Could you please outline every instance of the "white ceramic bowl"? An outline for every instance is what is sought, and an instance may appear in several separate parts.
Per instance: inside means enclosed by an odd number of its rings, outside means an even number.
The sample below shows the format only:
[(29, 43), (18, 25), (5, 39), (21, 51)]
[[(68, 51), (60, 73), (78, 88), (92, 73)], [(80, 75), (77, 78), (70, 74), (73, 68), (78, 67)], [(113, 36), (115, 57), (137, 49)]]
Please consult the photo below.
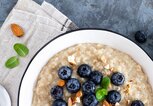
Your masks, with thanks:
[(98, 43), (108, 45), (114, 48), (124, 52), (128, 54), (134, 58), (143, 68), (143, 69), (148, 76), (150, 81), (150, 83), (152, 86), (153, 88), (153, 62), (149, 56), (138, 46), (134, 43), (126, 38), (116, 33), (104, 30), (89, 29), (87, 30), (80, 30), (74, 31), (67, 33), (63, 34), (52, 40), (48, 43), (42, 48), (41, 48), (33, 58), (29, 64), (26, 70), (25, 69), (25, 73), (23, 76), (20, 86), (18, 98), (18, 106), (31, 106), (33, 93), (33, 88), (34, 88), (37, 77), (42, 68), (53, 55), (62, 50), (75, 44), (82, 43)]

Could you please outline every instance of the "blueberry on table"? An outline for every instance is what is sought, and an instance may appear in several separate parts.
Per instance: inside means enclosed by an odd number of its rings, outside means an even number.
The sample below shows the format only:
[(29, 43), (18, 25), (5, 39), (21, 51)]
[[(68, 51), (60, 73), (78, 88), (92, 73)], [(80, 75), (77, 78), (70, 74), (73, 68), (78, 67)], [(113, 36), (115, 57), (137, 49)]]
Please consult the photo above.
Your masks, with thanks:
[(54, 101), (52, 105), (53, 106), (68, 106), (66, 102), (62, 99), (58, 99)]
[(140, 43), (145, 43), (147, 39), (147, 35), (143, 32), (141, 31), (137, 31), (135, 34), (135, 40)]
[(74, 78), (72, 78), (68, 80), (66, 84), (66, 89), (67, 87), (68, 92), (73, 93), (75, 93), (79, 91), (81, 87), (81, 85), (78, 79)]
[(84, 94), (91, 94), (95, 92), (96, 84), (95, 86), (94, 82), (90, 81), (87, 81), (83, 83), (82, 86), (82, 90)]
[(55, 86), (51, 89), (50, 93), (51, 91), (51, 95), (54, 99), (58, 99), (62, 98), (63, 94), (63, 88), (59, 86)]
[(90, 66), (86, 64), (83, 64), (79, 66), (77, 72), (79, 76), (84, 78), (88, 78), (92, 70)]
[(93, 81), (96, 85), (100, 84), (101, 81), (103, 77), (102, 73), (98, 71), (92, 71), (90, 75), (90, 80)]
[(61, 79), (66, 80), (70, 79), (72, 74), (72, 69), (70, 67), (66, 66), (62, 66), (58, 71), (58, 75)]
[(82, 99), (82, 102), (83, 106), (97, 106), (98, 104), (98, 102), (94, 94), (90, 94), (88, 95), (84, 95)]
[(134, 100), (136, 101), (132, 101), (131, 106), (144, 106), (143, 102), (139, 100)]
[(117, 86), (123, 85), (125, 80), (125, 78), (123, 74), (119, 72), (116, 72), (112, 74), (111, 79), (112, 84), (116, 85)]
[(113, 91), (109, 91), (107, 97), (106, 95), (106, 99), (109, 103), (114, 104), (118, 102), (120, 102), (121, 98), (121, 94), (117, 91), (115, 90), (111, 90)]

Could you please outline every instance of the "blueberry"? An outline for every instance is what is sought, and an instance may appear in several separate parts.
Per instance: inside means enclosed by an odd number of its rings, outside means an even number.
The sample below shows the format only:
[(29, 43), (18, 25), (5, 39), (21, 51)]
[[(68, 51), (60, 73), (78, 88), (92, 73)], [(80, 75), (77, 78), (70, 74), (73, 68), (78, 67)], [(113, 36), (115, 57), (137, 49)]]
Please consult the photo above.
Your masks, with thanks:
[(74, 78), (72, 78), (68, 80), (66, 84), (66, 86), (67, 90), (71, 93), (75, 93), (79, 91), (81, 87), (81, 85), (78, 79)]
[(83, 83), (82, 86), (82, 90), (84, 94), (91, 94), (95, 92), (96, 84), (95, 86), (94, 82), (90, 81), (87, 81)]
[(90, 76), (90, 80), (94, 82), (97, 86), (98, 83), (99, 85), (103, 77), (102, 73), (98, 71), (95, 71), (91, 72)]
[(70, 79), (72, 74), (72, 69), (70, 67), (66, 66), (62, 66), (58, 71), (58, 74), (61, 79), (66, 80)]
[(67, 106), (67, 104), (64, 100), (60, 99), (58, 99), (54, 101), (52, 105), (53, 106)]
[(141, 31), (137, 31), (135, 34), (135, 40), (140, 43), (145, 43), (147, 39), (147, 35), (143, 32)]
[(54, 86), (51, 90), (51, 95), (54, 99), (58, 99), (62, 98), (63, 94), (63, 88), (59, 86)]
[(79, 76), (84, 78), (88, 78), (92, 70), (90, 66), (86, 64), (83, 64), (79, 66), (77, 72)]
[(123, 74), (119, 72), (117, 72), (113, 73), (113, 75), (111, 77), (111, 81), (114, 85), (119, 86), (123, 84), (124, 84), (125, 78)]
[(121, 94), (117, 91), (114, 90), (110, 91), (109, 90), (107, 97), (106, 95), (106, 99), (109, 103), (114, 104), (118, 102), (120, 102), (121, 98)]
[(132, 101), (131, 106), (144, 106), (143, 102), (139, 100), (134, 100), (136, 101)]
[(97, 106), (98, 104), (98, 102), (94, 94), (90, 94), (88, 95), (84, 95), (82, 100), (83, 106)]

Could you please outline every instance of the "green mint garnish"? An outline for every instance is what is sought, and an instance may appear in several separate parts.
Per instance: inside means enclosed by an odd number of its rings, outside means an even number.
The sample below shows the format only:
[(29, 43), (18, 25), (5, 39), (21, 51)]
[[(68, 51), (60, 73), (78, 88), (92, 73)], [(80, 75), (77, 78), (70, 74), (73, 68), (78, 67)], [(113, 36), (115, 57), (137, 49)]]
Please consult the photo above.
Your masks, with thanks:
[(108, 88), (110, 84), (110, 78), (108, 77), (104, 77), (101, 82), (101, 84), (102, 88), (107, 89), (108, 89)]
[(29, 53), (29, 49), (23, 44), (19, 43), (17, 43), (14, 45), (14, 49), (19, 56), (24, 57)]
[(102, 89), (98, 88), (96, 91), (96, 99), (99, 101), (104, 100), (107, 94), (107, 90), (106, 89)]
[(10, 58), (5, 62), (5, 66), (10, 69), (11, 69), (19, 65), (19, 60), (17, 56), (14, 56)]

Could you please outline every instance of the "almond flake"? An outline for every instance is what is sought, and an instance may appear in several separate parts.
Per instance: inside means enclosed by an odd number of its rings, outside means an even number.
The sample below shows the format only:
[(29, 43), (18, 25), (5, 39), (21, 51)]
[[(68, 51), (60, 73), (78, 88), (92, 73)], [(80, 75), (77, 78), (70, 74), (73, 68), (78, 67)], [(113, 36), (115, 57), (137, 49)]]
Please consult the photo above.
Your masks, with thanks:
[(124, 92), (128, 94), (130, 93), (130, 84), (127, 84), (125, 89)]
[(73, 105), (72, 100), (71, 98), (68, 98), (68, 106), (72, 106)]
[(103, 67), (108, 70), (110, 69), (110, 68), (109, 64), (108, 64)]
[(115, 72), (115, 68), (113, 66), (112, 68), (111, 66), (110, 71)]
[(80, 102), (80, 97), (76, 97), (75, 100), (76, 103), (80, 103), (81, 101)]
[(76, 97), (82, 97), (82, 91), (78, 91), (76, 94)]
[(127, 100), (127, 105), (131, 104), (130, 103), (130, 100)]
[(117, 87), (117, 91), (120, 91), (122, 89), (119, 87)]
[(116, 106), (120, 106), (120, 104), (118, 102), (114, 105)]
[(104, 99), (102, 106), (113, 106), (110, 104), (105, 100)]
[(63, 87), (65, 85), (65, 81), (63, 80), (59, 80), (57, 84), (59, 86)]
[(72, 65), (76, 65), (75, 58), (73, 55), (72, 56), (68, 56), (68, 62)]

